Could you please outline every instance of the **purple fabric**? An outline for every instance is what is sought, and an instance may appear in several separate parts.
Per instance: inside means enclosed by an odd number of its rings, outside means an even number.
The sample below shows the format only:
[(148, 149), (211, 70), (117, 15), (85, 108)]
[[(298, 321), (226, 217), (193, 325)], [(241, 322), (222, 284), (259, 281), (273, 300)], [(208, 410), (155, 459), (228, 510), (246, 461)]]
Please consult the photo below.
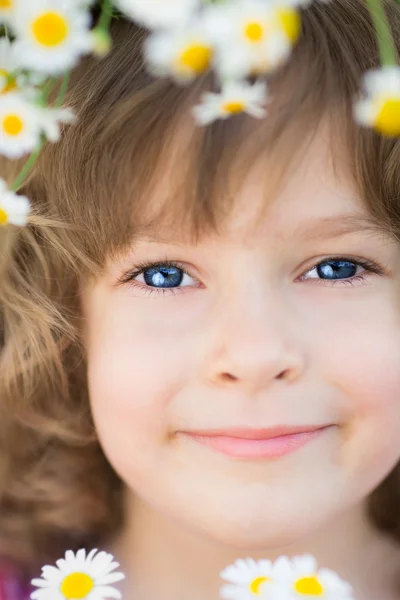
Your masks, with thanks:
[(31, 591), (30, 584), (18, 577), (17, 571), (11, 567), (1, 564), (0, 569), (0, 600), (29, 600)]

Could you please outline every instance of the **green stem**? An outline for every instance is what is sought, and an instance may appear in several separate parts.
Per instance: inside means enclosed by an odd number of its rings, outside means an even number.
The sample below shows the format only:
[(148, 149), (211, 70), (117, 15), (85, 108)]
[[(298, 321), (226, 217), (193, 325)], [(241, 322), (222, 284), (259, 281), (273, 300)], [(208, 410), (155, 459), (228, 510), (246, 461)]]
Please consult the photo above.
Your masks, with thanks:
[(376, 30), (380, 57), (382, 66), (392, 66), (398, 64), (398, 60), (397, 53), (384, 5), (382, 0), (366, 0), (367, 5), (368, 7)]
[(44, 85), (43, 86), (41, 95), (40, 102), (44, 107), (45, 105), (46, 107), (49, 96), (57, 84), (59, 78), (55, 77), (51, 77), (53, 78), (48, 79)]
[(113, 6), (110, 0), (103, 0), (102, 5), (101, 14), (97, 26), (96, 24), (96, 29), (101, 30), (108, 32), (112, 17), (113, 13)]
[(56, 100), (55, 105), (57, 108), (61, 107), (65, 98), (69, 83), (70, 81), (71, 73), (70, 71), (65, 74), (65, 75), (62, 82), (58, 96)]
[(29, 157), (18, 175), (10, 187), (11, 191), (17, 192), (20, 187), (27, 177), (35, 164), (38, 157), (46, 141), (45, 135), (42, 138), (37, 148)]
[[(19, 174), (18, 174), (11, 187), (11, 191), (17, 191), (23, 183), (33, 168), (46, 142), (46, 138), (43, 134), (37, 148), (33, 151), (25, 163)], [(55, 105), (57, 108), (61, 107), (67, 91), (71, 73), (69, 72), (64, 76)], [(42, 99), (45, 103), (53, 87), (54, 80), (50, 80), (45, 87), (45, 92)]]

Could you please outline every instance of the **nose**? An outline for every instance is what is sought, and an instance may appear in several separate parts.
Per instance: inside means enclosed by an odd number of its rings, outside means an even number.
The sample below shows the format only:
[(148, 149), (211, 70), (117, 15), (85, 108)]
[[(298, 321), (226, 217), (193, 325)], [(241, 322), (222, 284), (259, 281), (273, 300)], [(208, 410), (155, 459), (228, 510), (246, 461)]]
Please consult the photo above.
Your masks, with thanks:
[(302, 344), (296, 323), (296, 316), (282, 297), (275, 298), (260, 291), (251, 295), (233, 296), (215, 311), (206, 328), (207, 346), (205, 353), (205, 376), (209, 383), (219, 386), (243, 388), (246, 393), (255, 393), (269, 386), (275, 382), (292, 382), (299, 378), (305, 369), (306, 359), (306, 351)]

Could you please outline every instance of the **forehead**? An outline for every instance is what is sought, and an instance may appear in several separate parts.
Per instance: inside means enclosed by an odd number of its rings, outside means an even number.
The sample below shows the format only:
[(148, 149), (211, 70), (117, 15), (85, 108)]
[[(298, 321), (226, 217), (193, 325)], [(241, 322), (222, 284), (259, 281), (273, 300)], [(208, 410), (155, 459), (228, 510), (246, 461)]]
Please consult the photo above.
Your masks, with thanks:
[[(219, 221), (217, 233), (228, 239), (247, 244), (256, 236), (314, 235), (324, 237), (366, 228), (376, 228), (360, 196), (345, 153), (332, 145), (326, 130), (322, 129), (303, 147), (303, 151), (298, 153), (281, 169), (282, 165), (277, 164), (276, 157), (263, 156), (255, 163), (241, 183), (235, 189), (228, 213)], [(165, 206), (164, 218), (154, 221), (150, 218), (137, 234), (137, 238), (164, 243), (186, 243), (194, 241), (190, 227), (177, 226), (168, 210), (169, 181), (173, 175), (171, 170), (166, 170), (150, 201), (150, 206)], [(206, 231), (204, 237), (215, 235), (215, 231)]]

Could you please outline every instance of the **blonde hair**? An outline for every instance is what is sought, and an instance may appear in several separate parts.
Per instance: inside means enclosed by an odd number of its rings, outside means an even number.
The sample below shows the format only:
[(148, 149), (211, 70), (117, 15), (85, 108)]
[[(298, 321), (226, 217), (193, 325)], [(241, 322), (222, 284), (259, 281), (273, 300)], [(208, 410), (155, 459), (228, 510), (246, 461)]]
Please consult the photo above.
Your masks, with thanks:
[[(277, 99), (264, 123), (241, 117), (195, 129), (190, 123), (190, 110), (201, 92), (212, 87), (211, 75), (183, 89), (167, 81), (153, 81), (143, 67), (140, 48), (145, 32), (119, 18), (112, 26), (114, 49), (103, 61), (88, 57), (74, 72), (67, 103), (79, 113), (79, 123), (65, 130), (61, 143), (47, 146), (21, 191), (34, 201), (30, 226), (17, 231), (1, 231), (0, 347), (0, 553), (31, 569), (57, 557), (67, 548), (93, 547), (114, 534), (123, 523), (122, 484), (106, 460), (97, 441), (89, 407), (79, 294), (81, 282), (99, 276), (108, 257), (126, 246), (138, 230), (160, 218), (191, 229), (194, 236), (218, 225), (231, 208), (233, 195), (227, 182), (236, 184), (255, 158), (267, 149), (270, 155), (277, 152), (290, 131), (291, 139), (304, 140), (326, 114), (348, 146), (349, 164), (373, 220), (396, 236), (400, 233), (400, 143), (354, 126), (351, 105), (364, 71), (378, 65), (376, 37), (363, 0), (337, 0), (329, 4), (315, 3), (304, 11), (302, 36), (288, 65), (277, 74), (271, 84)], [(375, 525), (400, 539), (400, 469), (398, 465), (370, 497), (370, 513)], [(147, 201), (167, 159), (179, 163), (174, 187), (168, 190), (169, 198), (161, 206), (150, 206)], [(386, 7), (397, 39), (400, 31), (400, 10), (394, 4)], [(18, 165), (1, 163), (1, 175), (11, 181)], [(187, 132), (176, 151), (176, 131), (184, 123)]]

